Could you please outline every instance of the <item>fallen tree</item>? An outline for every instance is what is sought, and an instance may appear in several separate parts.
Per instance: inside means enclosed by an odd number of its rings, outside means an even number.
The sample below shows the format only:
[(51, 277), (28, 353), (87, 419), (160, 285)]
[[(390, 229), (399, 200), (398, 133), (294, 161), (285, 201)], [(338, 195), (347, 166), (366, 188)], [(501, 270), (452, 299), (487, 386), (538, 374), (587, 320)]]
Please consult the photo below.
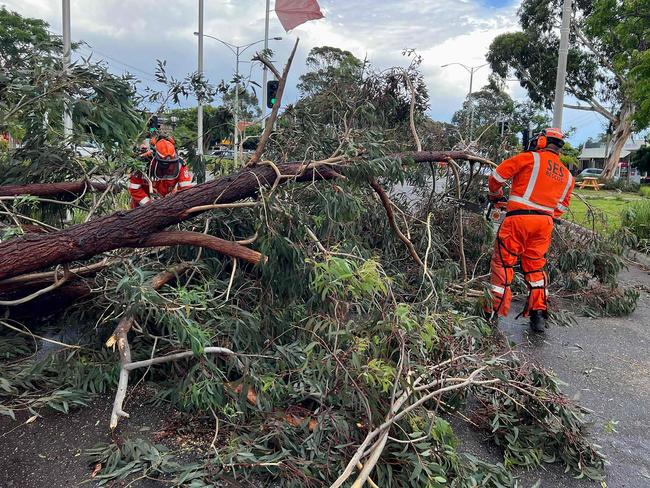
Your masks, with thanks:
[[(195, 207), (227, 204), (258, 197), (262, 190), (292, 181), (301, 182), (336, 179), (348, 164), (342, 162), (335, 165), (322, 164), (316, 163), (290, 163), (274, 165), (266, 164), (244, 169), (236, 173), (157, 200), (148, 205), (128, 211), (122, 211), (56, 232), (51, 232), (46, 235), (26, 235), (0, 243), (0, 255), (4, 258), (0, 264), (0, 280), (43, 269), (52, 266), (90, 258), (104, 252), (126, 247), (142, 247), (172, 245), (171, 234), (159, 234), (152, 245), (151, 236), (171, 226), (197, 216), (206, 211), (192, 212)], [(445, 161), (451, 159), (484, 162), (484, 159), (467, 152), (425, 151), (420, 153), (414, 152), (392, 156), (423, 162)], [(222, 251), (234, 257), (242, 257), (231, 253), (232, 249), (223, 247)]]

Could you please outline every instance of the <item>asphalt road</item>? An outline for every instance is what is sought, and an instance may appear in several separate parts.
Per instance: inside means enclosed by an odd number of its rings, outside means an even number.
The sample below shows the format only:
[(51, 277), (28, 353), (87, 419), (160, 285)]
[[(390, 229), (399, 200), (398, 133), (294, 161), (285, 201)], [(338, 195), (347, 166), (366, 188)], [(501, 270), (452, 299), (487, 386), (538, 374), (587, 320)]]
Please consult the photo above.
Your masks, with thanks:
[[(527, 323), (522, 319), (507, 318), (499, 325), (517, 346), (545, 366), (554, 370), (560, 379), (567, 383), (563, 390), (582, 405), (594, 411), (589, 418), (592, 423), (591, 429), (596, 443), (601, 446), (608, 459), (606, 483), (609, 488), (650, 488), (650, 293), (650, 274), (636, 266), (621, 275), (621, 284), (641, 287), (642, 291), (637, 310), (630, 317), (593, 319), (578, 316), (578, 325), (571, 327), (557, 327), (549, 329), (543, 338), (528, 334)], [(528, 487), (540, 478), (543, 488), (598, 486), (593, 483), (573, 479), (555, 465), (546, 469), (523, 474), (521, 479), (523, 486)], [(519, 311), (519, 307), (513, 306), (513, 318)], [(605, 425), (614, 426), (615, 432), (608, 431)]]

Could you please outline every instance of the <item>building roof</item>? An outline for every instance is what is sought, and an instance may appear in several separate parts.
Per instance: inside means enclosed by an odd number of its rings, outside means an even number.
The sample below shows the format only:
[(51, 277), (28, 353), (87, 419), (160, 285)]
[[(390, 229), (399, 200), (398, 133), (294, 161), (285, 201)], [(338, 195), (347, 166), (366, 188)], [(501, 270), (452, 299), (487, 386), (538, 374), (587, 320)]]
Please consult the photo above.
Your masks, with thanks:
[[(604, 159), (608, 151), (611, 151), (611, 143), (609, 146), (605, 143), (600, 143), (600, 145), (595, 147), (584, 147), (578, 159)], [(641, 139), (636, 139), (630, 138), (626, 143), (619, 157), (624, 158), (631, 153), (636, 151), (642, 147), (645, 142)]]

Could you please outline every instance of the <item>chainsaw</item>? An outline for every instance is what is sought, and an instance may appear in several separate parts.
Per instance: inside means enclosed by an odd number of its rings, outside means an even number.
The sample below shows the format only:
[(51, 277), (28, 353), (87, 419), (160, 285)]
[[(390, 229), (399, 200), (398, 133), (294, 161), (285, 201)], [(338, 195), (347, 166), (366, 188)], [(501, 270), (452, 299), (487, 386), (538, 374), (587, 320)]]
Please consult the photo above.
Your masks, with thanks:
[(458, 207), (476, 214), (483, 215), (488, 222), (499, 223), (505, 218), (506, 210), (507, 198), (503, 197), (496, 201), (489, 201), (487, 208), (479, 203), (468, 200), (454, 198), (448, 196), (445, 200)]

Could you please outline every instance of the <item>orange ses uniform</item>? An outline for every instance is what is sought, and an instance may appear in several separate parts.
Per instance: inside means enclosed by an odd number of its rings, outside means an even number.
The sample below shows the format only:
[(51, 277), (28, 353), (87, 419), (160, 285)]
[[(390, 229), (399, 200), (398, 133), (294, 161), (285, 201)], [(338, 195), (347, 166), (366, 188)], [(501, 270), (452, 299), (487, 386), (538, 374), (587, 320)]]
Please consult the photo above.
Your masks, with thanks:
[[(161, 178), (163, 179), (145, 177), (142, 173), (138, 172), (131, 174), (128, 187), (132, 199), (131, 206), (133, 209), (139, 205), (145, 205), (151, 201), (153, 193), (164, 196), (177, 191), (187, 189), (194, 186), (191, 175), (186, 165), (181, 164), (180, 169), (177, 175), (175, 173), (168, 178)], [(155, 161), (150, 164), (155, 164)]]
[(521, 153), (502, 162), (494, 171), (487, 181), (491, 198), (497, 197), (503, 193), (502, 187), (506, 181), (512, 180), (510, 195), (506, 209), (508, 214), (499, 228), (491, 263), (491, 293), (493, 310), (499, 315), (504, 316), (508, 314), (512, 297), (510, 286), (514, 276), (514, 267), (519, 257), (529, 290), (529, 297), (523, 315), (527, 317), (532, 310), (547, 311), (547, 276), (544, 270), (546, 260), (545, 256), (550, 245), (553, 226), (553, 217), (559, 217), (568, 208), (574, 185), (574, 179), (555, 153), (544, 149)]

